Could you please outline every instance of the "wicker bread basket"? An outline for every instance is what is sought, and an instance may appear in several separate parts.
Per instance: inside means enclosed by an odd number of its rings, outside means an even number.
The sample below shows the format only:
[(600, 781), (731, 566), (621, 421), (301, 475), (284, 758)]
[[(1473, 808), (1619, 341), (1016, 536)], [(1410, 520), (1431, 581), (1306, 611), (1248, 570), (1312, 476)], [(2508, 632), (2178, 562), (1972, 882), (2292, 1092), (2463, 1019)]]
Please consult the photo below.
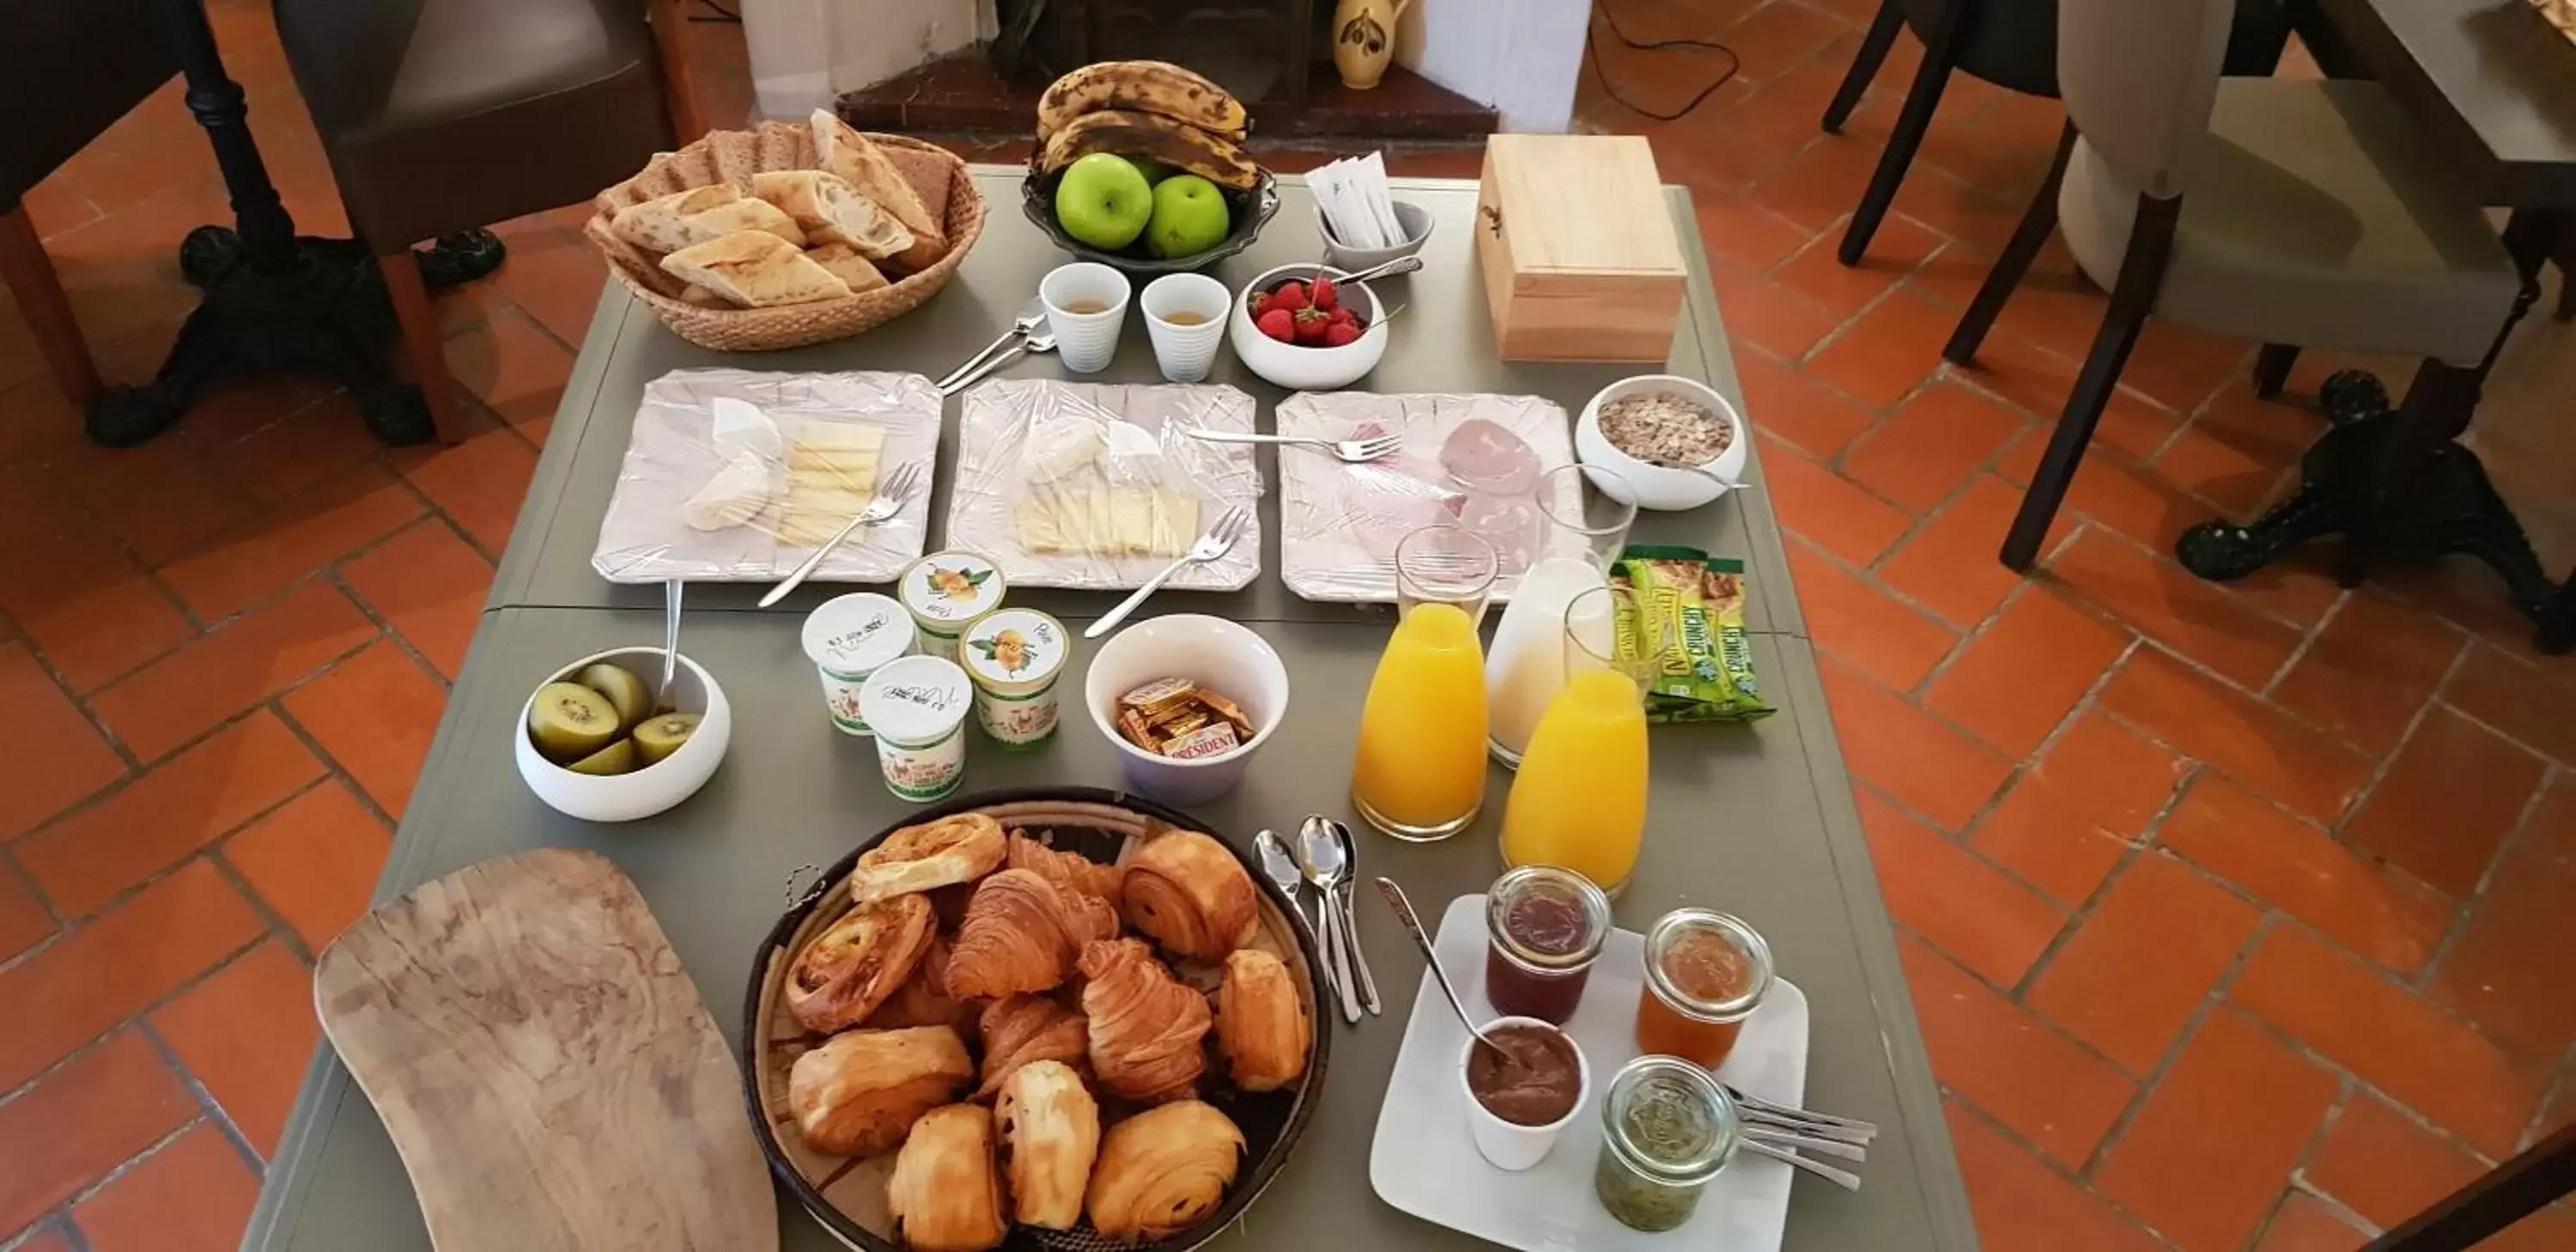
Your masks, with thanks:
[(2546, 20), (2563, 34), (2572, 42), (2576, 42), (2576, 0), (2531, 0)]
[[(1161, 826), (1205, 830), (1181, 813), (1120, 793), (1085, 787), (1044, 787), (963, 797), (919, 811), (860, 842), (790, 908), (760, 945), (746, 998), (741, 1061), (755, 1137), (781, 1183), (840, 1243), (865, 1252), (904, 1252), (893, 1237), (884, 1195), (894, 1153), (864, 1159), (821, 1155), (803, 1144), (787, 1102), (788, 1071), (797, 1057), (818, 1042), (787, 1010), (783, 991), (796, 955), (850, 908), (846, 879), (859, 854), (899, 829), (967, 811), (987, 813), (1013, 833), (1050, 838), (1052, 845), (1110, 863), (1124, 860), (1132, 843)], [(1305, 1075), (1292, 1087), (1267, 1093), (1242, 1092), (1223, 1079), (1223, 1062), (1212, 1057), (1200, 1096), (1224, 1111), (1246, 1136), (1246, 1154), (1219, 1208), (1201, 1223), (1160, 1242), (1140, 1245), (1106, 1239), (1085, 1220), (1066, 1232), (1014, 1225), (1002, 1247), (1009, 1252), (1096, 1252), (1141, 1247), (1167, 1252), (1195, 1250), (1236, 1222), (1273, 1179), (1319, 1105), (1335, 1023), (1317, 970), (1321, 954), (1295, 909), (1232, 842), (1217, 834), (1242, 859), (1259, 892), (1260, 927), (1252, 945), (1278, 955), (1295, 977), (1313, 1027)], [(1205, 990), (1215, 986), (1213, 968), (1183, 962), (1173, 968), (1182, 981)], [(1104, 1101), (1104, 1126), (1112, 1120), (1112, 1101)]]
[(931, 266), (872, 291), (833, 300), (751, 309), (701, 307), (678, 299), (686, 284), (660, 269), (657, 257), (620, 239), (607, 228), (617, 210), (665, 194), (775, 170), (817, 168), (820, 162), (810, 129), (801, 123), (767, 122), (755, 131), (717, 131), (674, 152), (657, 154), (641, 173), (598, 194), (584, 232), (609, 262), (611, 272), (676, 334), (701, 347), (730, 351), (776, 351), (839, 339), (866, 332), (919, 306), (949, 282), (984, 228), (985, 204), (963, 160), (943, 149), (905, 136), (868, 134), (920, 194), (926, 207), (943, 222), (950, 243), (947, 252)]

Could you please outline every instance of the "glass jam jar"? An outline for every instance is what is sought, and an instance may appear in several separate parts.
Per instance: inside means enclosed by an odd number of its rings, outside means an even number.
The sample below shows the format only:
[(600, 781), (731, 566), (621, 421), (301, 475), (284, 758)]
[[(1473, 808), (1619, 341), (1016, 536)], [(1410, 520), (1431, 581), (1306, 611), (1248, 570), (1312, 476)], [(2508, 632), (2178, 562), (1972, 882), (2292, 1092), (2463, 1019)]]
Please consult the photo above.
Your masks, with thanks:
[(1531, 1017), (1562, 1026), (1574, 1013), (1612, 926), (1610, 902), (1602, 890), (1583, 876), (1557, 866), (1531, 865), (1509, 871), (1488, 888), (1486, 910), (1489, 944), (1486, 966), (1486, 995), (1493, 1008), (1502, 1015)]
[(1612, 1077), (1603, 1102), (1603, 1141), (1594, 1171), (1596, 1195), (1613, 1218), (1638, 1231), (1657, 1232), (1678, 1228), (1692, 1217), (1705, 1185), (1726, 1167), (1738, 1145), (1741, 1125), (1733, 1102), (1707, 1070), (1673, 1057), (1649, 1055), (1632, 1060)]
[(1736, 1044), (1744, 1020), (1755, 1010), (1774, 978), (1773, 961), (1766, 942), (1746, 922), (1703, 907), (1671, 911), (1655, 923), (1644, 940), (1645, 983), (1639, 999), (1634, 1030), (1640, 1052), (1679, 1057), (1712, 1069), (1722, 1065)]

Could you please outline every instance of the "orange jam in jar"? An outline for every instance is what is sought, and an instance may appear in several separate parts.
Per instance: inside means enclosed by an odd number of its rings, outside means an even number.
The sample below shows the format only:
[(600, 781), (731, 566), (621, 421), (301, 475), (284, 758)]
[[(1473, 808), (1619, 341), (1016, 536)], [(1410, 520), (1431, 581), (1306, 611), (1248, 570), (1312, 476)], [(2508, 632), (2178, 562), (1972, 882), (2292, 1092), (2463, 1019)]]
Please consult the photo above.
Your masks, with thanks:
[(1645, 980), (1636, 1015), (1635, 1034), (1640, 1053), (1680, 1057), (1712, 1069), (1722, 1065), (1735, 1046), (1744, 1022), (1759, 1004), (1773, 979), (1772, 959), (1765, 940), (1740, 919), (1708, 909), (1685, 908), (1664, 915), (1647, 934), (1644, 946)]

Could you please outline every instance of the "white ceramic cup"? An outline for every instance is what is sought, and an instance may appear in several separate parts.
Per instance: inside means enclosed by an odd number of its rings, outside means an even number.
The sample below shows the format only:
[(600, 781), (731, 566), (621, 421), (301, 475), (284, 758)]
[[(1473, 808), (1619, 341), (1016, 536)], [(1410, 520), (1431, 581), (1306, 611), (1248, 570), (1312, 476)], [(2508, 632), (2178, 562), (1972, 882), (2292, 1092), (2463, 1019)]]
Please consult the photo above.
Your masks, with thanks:
[(1488, 1031), (1507, 1026), (1532, 1026), (1564, 1035), (1575, 1056), (1579, 1080), (1577, 1098), (1563, 1118), (1544, 1126), (1525, 1126), (1502, 1119), (1485, 1108), (1470, 1087), (1467, 1076), (1470, 1059), (1480, 1040), (1471, 1033), (1462, 1048), (1457, 1066), (1460, 1089), (1466, 1100), (1471, 1136), (1480, 1154), (1491, 1164), (1504, 1171), (1519, 1172), (1535, 1167), (1551, 1150), (1563, 1130), (1582, 1112), (1592, 1096), (1588, 1060), (1571, 1034), (1539, 1019), (1527, 1017), (1504, 1017), (1485, 1024)]
[[(1171, 614), (1134, 622), (1102, 642), (1091, 658), (1084, 678), (1084, 700), (1096, 729), (1117, 750), (1128, 789), (1173, 805), (1207, 803), (1239, 785), (1254, 754), (1267, 742), (1284, 717), (1290, 697), (1287, 669), (1278, 654), (1257, 632), (1230, 620), (1195, 614)], [(1233, 751), (1205, 758), (1171, 759), (1139, 749), (1115, 728), (1118, 697), (1155, 679), (1186, 678), (1232, 699), (1256, 726), (1255, 735)]]
[[(1116, 270), (1096, 262), (1076, 262), (1057, 267), (1042, 280), (1039, 291), (1063, 367), (1072, 373), (1089, 374), (1104, 370), (1114, 358), (1132, 292), (1130, 281)], [(1075, 305), (1101, 305), (1096, 312), (1069, 312)]]
[[(1196, 383), (1207, 378), (1225, 331), (1232, 300), (1231, 290), (1214, 279), (1199, 273), (1174, 273), (1156, 279), (1146, 287), (1140, 301), (1160, 372), (1173, 383)], [(1176, 315), (1196, 315), (1198, 321), (1186, 325), (1170, 320)]]

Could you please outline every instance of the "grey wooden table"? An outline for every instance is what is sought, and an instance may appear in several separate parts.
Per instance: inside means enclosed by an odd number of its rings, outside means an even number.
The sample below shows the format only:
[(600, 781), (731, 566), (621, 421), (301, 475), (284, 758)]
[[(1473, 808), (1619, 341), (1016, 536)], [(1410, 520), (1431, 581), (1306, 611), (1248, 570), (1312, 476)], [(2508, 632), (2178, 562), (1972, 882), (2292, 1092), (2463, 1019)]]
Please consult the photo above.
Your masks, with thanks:
[[(390, 857), (379, 898), (476, 861), (539, 846), (586, 846), (609, 856), (637, 881), (722, 1027), (738, 1031), (754, 952), (780, 910), (786, 877), (800, 865), (827, 863), (909, 810), (883, 791), (869, 744), (831, 731), (797, 641), (797, 610), (752, 611), (748, 589), (694, 589), (685, 649), (710, 669), (742, 713), (725, 766), (700, 794), (664, 816), (617, 828), (573, 822), (542, 807), (516, 781), (509, 754), (524, 693), (567, 658), (659, 636), (658, 592), (605, 586), (586, 567), (610, 476), (641, 385), (660, 370), (722, 358), (688, 349), (614, 288), (604, 299), (484, 620)], [(1964, 1252), (1977, 1246), (1946, 1129), (1765, 497), (1758, 489), (1717, 508), (1653, 519), (1639, 534), (1748, 558), (1765, 606), (1753, 654), (1779, 715), (1754, 725), (1658, 728), (1646, 855), (1617, 916), (1630, 929), (1685, 901), (1729, 908), (1760, 927), (1814, 1009), (1808, 1096), (1815, 1105), (1883, 1123), (1859, 1194), (1804, 1181), (1794, 1188), (1786, 1246), (1794, 1252)], [(1419, 975), (1419, 958), (1391, 925), (1364, 916), (1364, 946), (1387, 991), (1388, 1015), (1339, 1032), (1325, 1100), (1293, 1160), (1220, 1248), (1473, 1248), (1479, 1241), (1419, 1221), (1375, 1199), (1368, 1182), (1368, 1143)], [(1240, 791), (1198, 813), (1234, 838), (1315, 810), (1346, 817), (1350, 736), (1386, 624), (1382, 613), (1299, 602), (1277, 589), (1275, 537), (1260, 586), (1241, 594), (1160, 597), (1159, 611), (1211, 610), (1256, 622), (1290, 662), (1296, 696)], [(243, 1247), (267, 1252), (411, 1252), (429, 1247), (407, 1180), (376, 1115), (326, 1050), (309, 1073)], [(1466, 260), (1473, 187), (1422, 183), (1402, 190), (1439, 211), (1443, 239), (1374, 388), (1534, 391), (1578, 405), (1614, 368), (1496, 366), (1488, 360), (1481, 295)], [(982, 343), (1057, 258), (1022, 221), (997, 213), (958, 285), (912, 317), (856, 342), (760, 362), (796, 368), (880, 368), (897, 359), (935, 375)], [(1474, 828), (1443, 845), (1411, 846), (1365, 837), (1364, 867), (1399, 877), (1428, 908), (1482, 888), (1496, 872), (1502, 774)], [(1003, 753), (978, 740), (970, 752), (969, 789), (1060, 783), (1116, 786), (1113, 750), (1077, 721), (1039, 754)], [(1722, 329), (1701, 269), (1672, 366), (1734, 392)], [(1245, 272), (1314, 250), (1304, 190), (1291, 179), (1287, 205)], [(838, 1246), (819, 1225), (782, 1206), (782, 1246), (800, 1252)], [(1073, 617), (1097, 615), (1114, 597), (1062, 595), (1052, 603)], [(1672, 193), (1688, 256), (1701, 256), (1686, 196)], [(993, 171), (984, 185), (997, 206), (1013, 203), (1015, 174)], [(1120, 369), (1136, 370), (1142, 330), (1133, 326)]]

